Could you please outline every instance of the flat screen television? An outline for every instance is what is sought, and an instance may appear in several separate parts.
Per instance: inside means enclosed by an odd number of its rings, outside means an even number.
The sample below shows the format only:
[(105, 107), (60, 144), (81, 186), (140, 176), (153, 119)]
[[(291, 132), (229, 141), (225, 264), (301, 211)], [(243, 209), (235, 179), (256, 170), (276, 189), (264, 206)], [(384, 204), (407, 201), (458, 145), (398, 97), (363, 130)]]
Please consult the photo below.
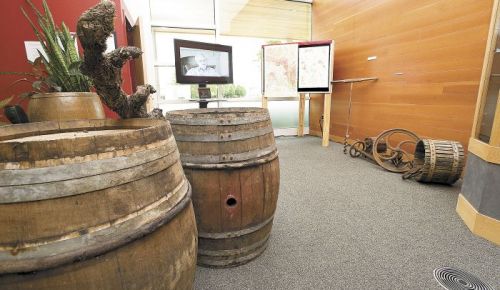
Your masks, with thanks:
[(211, 84), (228, 84), (233, 82), (232, 53), (232, 47), (230, 46), (209, 43), (190, 41), (186, 40), (174, 39), (176, 78), (177, 83), (184, 84), (198, 84), (202, 85)]

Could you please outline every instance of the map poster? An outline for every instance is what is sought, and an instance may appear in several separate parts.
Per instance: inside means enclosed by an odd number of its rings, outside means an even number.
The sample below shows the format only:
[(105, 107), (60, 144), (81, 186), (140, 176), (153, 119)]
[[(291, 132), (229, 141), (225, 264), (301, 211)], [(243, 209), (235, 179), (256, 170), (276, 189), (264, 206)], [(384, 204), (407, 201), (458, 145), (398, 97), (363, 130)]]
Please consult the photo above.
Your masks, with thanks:
[(267, 45), (263, 47), (264, 65), (263, 81), (264, 95), (267, 97), (296, 97), (297, 95), (298, 53), (298, 46), (297, 42), (292, 44), (274, 45)]
[(331, 62), (330, 58), (331, 44), (317, 44), (313, 45), (299, 46), (299, 58), (298, 81), (298, 92), (329, 92), (330, 88), (330, 74), (331, 68), (330, 66)]

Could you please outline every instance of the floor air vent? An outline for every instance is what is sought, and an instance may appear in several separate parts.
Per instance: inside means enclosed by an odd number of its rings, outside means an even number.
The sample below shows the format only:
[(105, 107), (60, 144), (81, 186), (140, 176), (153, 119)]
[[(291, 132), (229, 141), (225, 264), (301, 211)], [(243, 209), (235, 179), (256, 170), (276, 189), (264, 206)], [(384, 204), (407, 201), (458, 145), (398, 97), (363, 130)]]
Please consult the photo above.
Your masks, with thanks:
[(450, 267), (439, 267), (441, 268), (436, 268), (433, 272), (435, 278), (443, 288), (450, 290), (496, 290), (489, 285), (473, 275), (462, 270)]

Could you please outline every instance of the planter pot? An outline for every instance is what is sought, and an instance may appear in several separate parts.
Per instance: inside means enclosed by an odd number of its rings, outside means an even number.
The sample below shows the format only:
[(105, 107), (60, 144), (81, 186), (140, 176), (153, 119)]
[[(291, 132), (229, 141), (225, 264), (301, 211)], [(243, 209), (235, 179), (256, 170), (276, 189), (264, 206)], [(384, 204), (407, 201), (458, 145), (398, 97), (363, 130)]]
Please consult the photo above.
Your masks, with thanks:
[(6, 106), (4, 109), (4, 113), (7, 118), (12, 124), (27, 123), (29, 122), (28, 118), (24, 110), (19, 105), (15, 105), (13, 106)]
[(28, 114), (30, 122), (36, 122), (58, 120), (95, 119), (105, 119), (105, 112), (98, 94), (87, 92), (59, 92), (57, 93), (51, 93), (37, 94), (31, 97), (28, 108)]

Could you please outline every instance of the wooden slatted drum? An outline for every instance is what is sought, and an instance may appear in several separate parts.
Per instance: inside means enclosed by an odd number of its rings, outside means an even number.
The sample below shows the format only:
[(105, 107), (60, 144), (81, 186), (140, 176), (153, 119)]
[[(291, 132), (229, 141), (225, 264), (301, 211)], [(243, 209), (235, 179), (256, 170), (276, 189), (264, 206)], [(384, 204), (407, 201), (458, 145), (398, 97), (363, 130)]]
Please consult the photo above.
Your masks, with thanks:
[(0, 289), (192, 289), (196, 264), (197, 235), (194, 214), (190, 198), (191, 189), (183, 173), (178, 151), (168, 122), (156, 120), (133, 119), (129, 120), (97, 120), (30, 123), (3, 127), (0, 131)]
[(279, 161), (269, 114), (266, 109), (254, 108), (225, 108), (223, 109), (211, 109), (176, 111), (167, 113), (167, 118), (170, 122), (178, 145), (184, 170), (193, 188), (193, 199), (199, 234), (198, 265), (212, 267), (228, 267), (243, 264), (255, 258), (265, 250), (270, 234), (279, 191)]
[(459, 142), (453, 141), (441, 140), (423, 139), (418, 141), (415, 150), (415, 167), (421, 167), (420, 172), (415, 177), (416, 180), (422, 182), (427, 182), (449, 184), (455, 183), (461, 176), (465, 162), (464, 157), (464, 151), (463, 147)]

